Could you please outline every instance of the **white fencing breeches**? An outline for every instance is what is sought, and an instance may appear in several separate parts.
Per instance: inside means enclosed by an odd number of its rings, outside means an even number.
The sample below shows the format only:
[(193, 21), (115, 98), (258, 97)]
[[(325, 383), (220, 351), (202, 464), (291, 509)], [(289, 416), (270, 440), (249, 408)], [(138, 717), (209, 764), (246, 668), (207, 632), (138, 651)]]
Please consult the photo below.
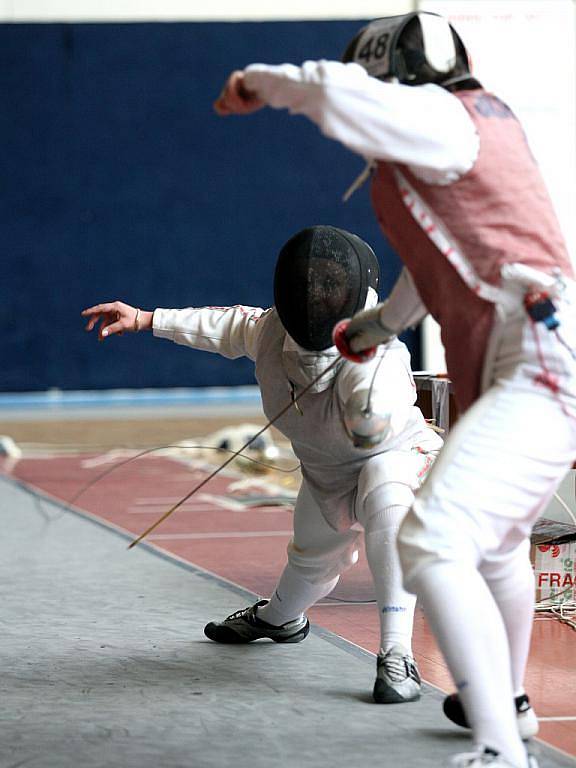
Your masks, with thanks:
[[(381, 629), (381, 647), (385, 650), (397, 642), (410, 650), (415, 599), (403, 587), (396, 542), (398, 529), (403, 518), (413, 501), (413, 487), (418, 484), (418, 474), (424, 472), (430, 462), (428, 457), (412, 452), (394, 451), (370, 458), (360, 474), (354, 507), (355, 515), (365, 534), (366, 552), (378, 603)], [(340, 575), (357, 561), (360, 531), (356, 526), (346, 531), (336, 531), (326, 522), (305, 481), (301, 488), (294, 514), (294, 536), (288, 548), (288, 562), (269, 605), (259, 611), (260, 616), (271, 623), (280, 624), (298, 616), (314, 603), (329, 593), (336, 585)]]
[(495, 331), (493, 357), (488, 374), (489, 389), (457, 423), (401, 528), (398, 541), (405, 586), (419, 595), (461, 696), (477, 742), (497, 749), (514, 765), (522, 768), (527, 762), (517, 731), (513, 695), (521, 689), (531, 630), (534, 595), (532, 574), (528, 556), (528, 539), (532, 527), (576, 457), (576, 362), (568, 347), (576, 350), (576, 318), (573, 305), (562, 302), (559, 332), (565, 344), (541, 323), (533, 324), (522, 310), (508, 317)]

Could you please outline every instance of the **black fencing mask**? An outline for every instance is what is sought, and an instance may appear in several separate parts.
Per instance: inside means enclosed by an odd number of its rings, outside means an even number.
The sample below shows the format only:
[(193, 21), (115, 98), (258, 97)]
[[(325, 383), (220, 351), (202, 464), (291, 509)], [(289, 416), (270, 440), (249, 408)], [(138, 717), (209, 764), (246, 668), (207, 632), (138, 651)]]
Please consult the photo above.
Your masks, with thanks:
[(369, 287), (378, 290), (379, 266), (374, 252), (365, 242), (355, 235), (331, 226), (315, 226), (303, 230), (295, 235), (284, 245), (279, 254), (274, 277), (274, 294), (276, 310), (285, 330), (297, 344), (307, 350), (318, 351), (332, 347), (332, 328), (339, 320), (349, 317), (365, 307)]

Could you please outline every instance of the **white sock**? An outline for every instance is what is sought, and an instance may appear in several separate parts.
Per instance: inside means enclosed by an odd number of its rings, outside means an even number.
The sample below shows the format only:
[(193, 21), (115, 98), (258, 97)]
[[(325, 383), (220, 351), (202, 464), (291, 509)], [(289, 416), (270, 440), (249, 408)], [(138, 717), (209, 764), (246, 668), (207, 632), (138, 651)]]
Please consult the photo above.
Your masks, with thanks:
[(503, 620), (495, 602), (483, 578), (473, 566), (462, 563), (437, 561), (422, 567), (411, 582), (421, 600), (429, 622), (443, 653), (455, 682), (473, 732), (474, 742), (496, 750), (515, 767), (527, 768), (527, 756), (518, 732), (513, 696), (508, 641)]
[(507, 634), (510, 651), (512, 680), (514, 697), (525, 694), (524, 679), (529, 650), (534, 617), (534, 605), (535, 585), (534, 574), (529, 559), (527, 547), (522, 547), (506, 563), (493, 565), (483, 573), (502, 616)]
[[(365, 529), (365, 544), (366, 554), (374, 585), (379, 612), (381, 635), (381, 652), (384, 653), (398, 643), (411, 653), (412, 632), (416, 597), (405, 590), (402, 585), (402, 576), (396, 542), (399, 527), (407, 511), (405, 506), (391, 506), (382, 510), (371, 512), (367, 510)], [(367, 506), (377, 501), (377, 496), (371, 494), (366, 501)]]
[(326, 583), (314, 583), (306, 580), (288, 563), (282, 574), (274, 592), (267, 605), (257, 610), (257, 616), (264, 621), (275, 626), (279, 626), (289, 621), (302, 617), (306, 610), (333, 590), (339, 580), (339, 576)]

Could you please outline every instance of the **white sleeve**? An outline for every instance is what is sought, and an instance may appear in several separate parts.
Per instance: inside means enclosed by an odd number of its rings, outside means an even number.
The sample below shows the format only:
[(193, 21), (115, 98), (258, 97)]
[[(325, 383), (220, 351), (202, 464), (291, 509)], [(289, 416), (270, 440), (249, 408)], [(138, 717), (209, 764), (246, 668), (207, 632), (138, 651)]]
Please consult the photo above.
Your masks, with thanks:
[(416, 326), (427, 315), (428, 311), (421, 298), (409, 271), (404, 267), (394, 287), (385, 301), (373, 307), (363, 310), (352, 317), (345, 332), (350, 348), (353, 352), (359, 352), (389, 342), (393, 337), (397, 336), (407, 329)]
[(382, 304), (379, 315), (381, 324), (394, 331), (397, 336), (407, 329), (418, 325), (428, 313), (428, 311), (419, 294), (413, 279), (408, 269), (404, 267), (390, 293)]
[(471, 169), (478, 154), (479, 139), (474, 125), (465, 108), (455, 96), (437, 85), (409, 86), (384, 82), (372, 77), (358, 64), (329, 61), (307, 61), (300, 67), (289, 64), (274, 66), (254, 64), (245, 69), (245, 86), (270, 106), (276, 108), (288, 108), (292, 113), (305, 115), (316, 124), (325, 135), (338, 141), (365, 158), (403, 163), (416, 169), (431, 170), (447, 175), (441, 183), (452, 182)]
[(167, 339), (196, 349), (218, 353), (228, 358), (247, 357), (255, 361), (258, 342), (266, 311), (260, 308), (241, 306), (211, 307), (180, 309), (155, 309), (153, 317), (153, 330), (154, 336)]

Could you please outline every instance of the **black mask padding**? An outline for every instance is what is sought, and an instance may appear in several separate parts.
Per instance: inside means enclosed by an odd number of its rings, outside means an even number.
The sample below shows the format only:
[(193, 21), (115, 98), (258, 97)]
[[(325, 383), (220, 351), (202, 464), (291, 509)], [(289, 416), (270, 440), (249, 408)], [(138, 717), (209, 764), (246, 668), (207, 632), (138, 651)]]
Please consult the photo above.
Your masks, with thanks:
[(276, 310), (286, 331), (299, 346), (309, 350), (319, 351), (332, 346), (332, 331), (335, 324), (340, 320), (351, 316), (364, 307), (369, 286), (377, 290), (379, 274), (379, 266), (374, 252), (365, 242), (355, 235), (331, 226), (316, 226), (303, 230), (294, 236), (284, 245), (279, 254), (274, 277), (274, 294)]

